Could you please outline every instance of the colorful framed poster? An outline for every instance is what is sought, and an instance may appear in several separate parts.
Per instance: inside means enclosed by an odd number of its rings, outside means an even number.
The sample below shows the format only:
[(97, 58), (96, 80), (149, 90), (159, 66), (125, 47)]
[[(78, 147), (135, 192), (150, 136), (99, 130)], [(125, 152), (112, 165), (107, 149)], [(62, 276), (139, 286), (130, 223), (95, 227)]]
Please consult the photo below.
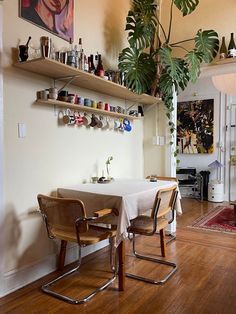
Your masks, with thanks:
[(70, 42), (70, 37), (73, 41), (73, 30), (74, 0), (20, 0), (19, 4), (20, 12), (19, 16), (24, 19), (64, 39)]
[(205, 100), (198, 100), (192, 101), (178, 102), (177, 109), (177, 149), (180, 154), (208, 154), (213, 153), (214, 125), (214, 99), (207, 99)]

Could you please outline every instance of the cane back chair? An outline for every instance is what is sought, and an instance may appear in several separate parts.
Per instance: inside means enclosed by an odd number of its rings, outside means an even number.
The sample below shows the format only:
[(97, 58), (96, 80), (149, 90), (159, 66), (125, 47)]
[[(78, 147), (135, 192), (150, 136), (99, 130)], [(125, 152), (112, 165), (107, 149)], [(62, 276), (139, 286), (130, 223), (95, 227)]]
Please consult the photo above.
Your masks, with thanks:
[(152, 236), (158, 231), (160, 232), (161, 250), (162, 257), (166, 257), (166, 251), (165, 234), (164, 230), (168, 224), (168, 220), (165, 216), (172, 211), (176, 200), (177, 195), (176, 186), (173, 187), (161, 189), (157, 192), (153, 207), (150, 216), (144, 215), (140, 215), (135, 218), (131, 220), (131, 224), (128, 228), (128, 232), (132, 233), (133, 249), (133, 253), (135, 257), (149, 261), (166, 265), (171, 267), (171, 271), (162, 279), (152, 279), (129, 273), (126, 273), (126, 276), (131, 278), (136, 279), (155, 284), (163, 284), (176, 272), (177, 268), (176, 264), (172, 262), (167, 261), (163, 259), (159, 259), (137, 253), (135, 245), (136, 241), (135, 239), (135, 235), (139, 235)]
[[(168, 177), (164, 176), (150, 175), (152, 176), (147, 176), (146, 179), (153, 180), (168, 181), (172, 181), (177, 183), (178, 185), (178, 179), (175, 177)], [(167, 239), (166, 244), (168, 244), (173, 241), (176, 240), (176, 236), (175, 233), (172, 233), (166, 230), (165, 232), (168, 237), (168, 241)], [(168, 221), (169, 226), (174, 220), (175, 218), (175, 207), (173, 207), (171, 212), (171, 216)], [(158, 235), (158, 232), (157, 233)]]
[[(86, 217), (86, 213), (84, 205), (82, 201), (77, 199), (70, 199), (54, 197), (51, 197), (39, 194), (37, 198), (38, 198), (39, 207), (46, 225), (47, 232), (50, 239), (58, 239), (62, 241), (74, 242), (78, 243), (79, 253), (78, 263), (76, 267), (45, 284), (41, 287), (44, 292), (64, 301), (74, 304), (80, 304), (89, 300), (99, 292), (111, 284), (116, 279), (116, 271), (112, 271), (112, 277), (87, 296), (80, 299), (74, 299), (63, 294), (60, 294), (50, 289), (51, 286), (63, 278), (77, 271), (81, 264), (81, 249), (82, 247), (97, 243), (105, 239), (114, 239), (116, 232), (115, 230), (111, 230), (90, 225), (89, 222), (96, 220), (96, 217)], [(110, 243), (114, 243), (112, 240)]]

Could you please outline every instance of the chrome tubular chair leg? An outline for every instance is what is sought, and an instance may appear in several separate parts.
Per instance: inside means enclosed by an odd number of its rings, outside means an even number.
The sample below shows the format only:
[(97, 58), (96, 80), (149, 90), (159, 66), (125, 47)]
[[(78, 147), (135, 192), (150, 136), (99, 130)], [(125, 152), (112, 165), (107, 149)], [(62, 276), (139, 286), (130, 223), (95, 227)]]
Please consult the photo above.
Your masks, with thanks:
[(153, 262), (163, 264), (168, 266), (172, 268), (172, 270), (162, 279), (151, 279), (144, 277), (136, 275), (130, 273), (126, 273), (126, 275), (127, 277), (139, 280), (150, 283), (158, 285), (162, 285), (177, 271), (177, 267), (176, 264), (171, 262), (160, 259), (154, 258), (144, 255), (139, 254), (136, 252), (135, 245), (135, 236), (133, 233), (133, 253), (135, 256), (135, 257)]
[(79, 245), (79, 251), (78, 266), (73, 269), (67, 272), (53, 280), (46, 284), (41, 287), (42, 291), (59, 299), (67, 302), (73, 304), (80, 304), (84, 303), (88, 301), (100, 291), (101, 291), (111, 284), (116, 278), (116, 273), (114, 273), (111, 279), (107, 280), (104, 284), (100, 286), (90, 294), (80, 299), (74, 299), (64, 295), (58, 293), (49, 289), (51, 286), (63, 278), (73, 273), (78, 270), (81, 264), (81, 248)]
[(109, 238), (110, 248), (110, 263), (112, 272), (116, 273), (117, 275), (118, 271), (118, 265), (117, 254), (117, 250), (116, 250), (114, 241), (115, 241), (113, 237), (111, 238)]

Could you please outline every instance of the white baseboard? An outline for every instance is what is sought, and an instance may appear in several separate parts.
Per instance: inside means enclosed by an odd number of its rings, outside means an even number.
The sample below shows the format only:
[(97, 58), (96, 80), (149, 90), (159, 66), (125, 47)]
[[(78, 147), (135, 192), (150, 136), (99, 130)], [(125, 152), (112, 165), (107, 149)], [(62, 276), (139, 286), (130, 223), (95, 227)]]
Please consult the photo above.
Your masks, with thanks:
[[(19, 289), (27, 285), (56, 270), (57, 258), (58, 256), (55, 254), (51, 254), (46, 257), (42, 260), (27, 265), (22, 268), (13, 270), (8, 272), (3, 275), (3, 282), (1, 285), (0, 297), (6, 296), (6, 295)], [(65, 264), (69, 264), (77, 260), (78, 256), (78, 250), (77, 245), (73, 245), (67, 247)], [(108, 240), (104, 240), (95, 245), (91, 245), (82, 249), (82, 257), (90, 254), (108, 245), (109, 244)]]

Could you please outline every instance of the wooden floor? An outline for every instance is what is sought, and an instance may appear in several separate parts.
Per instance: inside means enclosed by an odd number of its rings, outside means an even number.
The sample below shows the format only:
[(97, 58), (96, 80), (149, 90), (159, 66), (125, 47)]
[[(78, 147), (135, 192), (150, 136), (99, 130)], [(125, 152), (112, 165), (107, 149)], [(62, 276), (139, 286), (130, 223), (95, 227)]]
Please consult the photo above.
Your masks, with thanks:
[[(124, 314), (133, 313), (199, 313), (203, 314), (208, 313), (236, 313), (236, 235), (210, 231), (206, 232), (187, 228), (190, 223), (198, 217), (215, 207), (220, 205), (215, 203), (201, 202), (189, 199), (182, 199), (183, 213), (178, 219), (177, 240), (167, 246), (167, 259), (178, 263), (178, 272), (163, 286), (158, 286), (126, 278), (126, 292), (118, 292), (116, 282), (84, 305), (71, 305), (44, 294), (40, 290), (40, 285), (56, 275), (55, 273), (43, 278), (32, 284), (0, 300), (0, 313), (95, 313), (120, 313)], [(80, 272), (81, 276), (80, 282), (75, 275), (62, 283), (57, 289), (61, 291), (66, 291), (75, 297), (89, 291), (100, 281), (109, 276), (108, 253), (106, 248), (84, 259)], [(132, 257), (130, 243), (127, 239), (127, 269), (139, 272), (146, 275), (158, 278), (163, 275), (166, 268), (147, 262), (137, 261)], [(153, 255), (160, 255), (159, 240), (154, 241), (155, 237), (138, 238), (138, 246), (142, 244), (143, 252)]]

